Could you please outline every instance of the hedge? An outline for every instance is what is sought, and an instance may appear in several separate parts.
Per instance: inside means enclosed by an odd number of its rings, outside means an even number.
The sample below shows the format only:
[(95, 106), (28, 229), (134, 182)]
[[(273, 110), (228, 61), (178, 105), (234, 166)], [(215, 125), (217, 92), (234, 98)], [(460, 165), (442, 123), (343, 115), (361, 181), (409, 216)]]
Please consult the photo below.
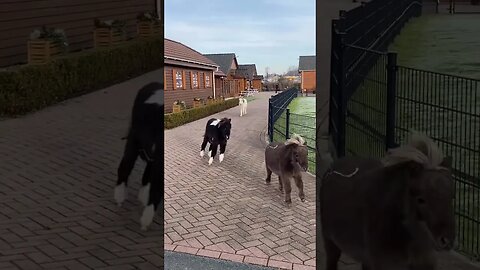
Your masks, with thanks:
[(0, 71), (0, 116), (13, 116), (25, 114), (32, 111), (38, 110), (67, 99), (100, 89), (162, 67), (164, 59), (163, 38), (152, 38), (145, 40), (132, 40), (114, 47), (91, 50), (73, 53), (57, 58), (46, 64), (37, 66), (31, 65), (23, 65), (11, 70)]
[(164, 124), (165, 129), (171, 129), (197, 120), (208, 116), (228, 109), (234, 107), (238, 105), (238, 98), (234, 98), (232, 99), (226, 100), (222, 102), (200, 107), (189, 109), (176, 113), (165, 114)]

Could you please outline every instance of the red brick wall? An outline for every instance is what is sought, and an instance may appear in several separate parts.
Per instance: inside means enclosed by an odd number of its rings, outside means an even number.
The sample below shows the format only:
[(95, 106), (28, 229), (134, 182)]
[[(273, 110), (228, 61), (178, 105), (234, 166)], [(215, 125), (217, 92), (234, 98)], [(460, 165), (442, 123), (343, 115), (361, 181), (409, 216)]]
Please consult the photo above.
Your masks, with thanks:
[(305, 89), (310, 92), (315, 90), (316, 88), (316, 71), (302, 71), (301, 74), (301, 88), (302, 90)]

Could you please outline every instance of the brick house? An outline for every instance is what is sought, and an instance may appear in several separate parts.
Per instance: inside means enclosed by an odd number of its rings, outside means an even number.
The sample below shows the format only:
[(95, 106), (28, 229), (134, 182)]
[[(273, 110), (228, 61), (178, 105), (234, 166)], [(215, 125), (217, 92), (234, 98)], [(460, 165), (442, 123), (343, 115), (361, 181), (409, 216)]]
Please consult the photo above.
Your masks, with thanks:
[(237, 75), (237, 71), (239, 66), (238, 62), (234, 53), (221, 53), (219, 54), (203, 54), (208, 58), (219, 65), (219, 69), (224, 75), (221, 81), (222, 85), (218, 88), (223, 90), (221, 90), (224, 97), (231, 97), (238, 96), (239, 93), (245, 89), (245, 78)]
[[(197, 51), (179, 42), (168, 39), (165, 39), (164, 44), (164, 80), (165, 90), (164, 94), (165, 102), (165, 113), (171, 113), (173, 109), (173, 103), (177, 100), (185, 102), (187, 107), (193, 107), (193, 98), (201, 98), (205, 99), (209, 96), (219, 96), (215, 91), (215, 73), (218, 69), (218, 65), (214, 62)], [(223, 74), (217, 73), (217, 77)]]
[(253, 82), (254, 76), (258, 76), (257, 75), (256, 65), (254, 64), (241, 64), (243, 65), (239, 65), (237, 71), (237, 75), (245, 78), (245, 89), (248, 89), (253, 88)]
[(263, 89), (263, 82), (264, 78), (263, 75), (256, 75), (252, 77), (254, 78), (253, 79), (252, 84), (253, 89), (255, 89), (259, 91), (262, 91)]
[(65, 30), (69, 45), (69, 51), (73, 52), (93, 47), (93, 41), (94, 19), (97, 18), (104, 20), (117, 19), (126, 21), (126, 30), (127, 38), (135, 37), (137, 31), (136, 24), (136, 18), (139, 13), (158, 10), (159, 15), (164, 1), (152, 0), (137, 0), (133, 5), (131, 0), (100, 1), (84, 0), (69, 1), (47, 0), (40, 1), (32, 0), (26, 0), (24, 1), (0, 1), (1, 22), (0, 27), (0, 67), (5, 67), (19, 64), (23, 64), (27, 62), (27, 44), (30, 33), (34, 30), (43, 26), (59, 28)]
[(303, 91), (310, 92), (314, 92), (316, 89), (316, 57), (314, 56), (300, 56), (299, 59), (299, 66), (298, 70), (300, 74), (301, 80), (301, 90)]

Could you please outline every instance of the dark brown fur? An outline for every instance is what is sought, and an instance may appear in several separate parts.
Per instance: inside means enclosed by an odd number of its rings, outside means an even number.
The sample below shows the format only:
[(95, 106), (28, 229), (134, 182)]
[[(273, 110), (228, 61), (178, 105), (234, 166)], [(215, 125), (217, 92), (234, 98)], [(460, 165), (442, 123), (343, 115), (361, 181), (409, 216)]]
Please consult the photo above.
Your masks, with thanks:
[(306, 146), (294, 143), (288, 144), (272, 142), (266, 147), (265, 154), (265, 158), (267, 174), (266, 182), (268, 185), (271, 181), (272, 172), (279, 176), (279, 187), (280, 191), (284, 190), (286, 203), (291, 203), (291, 186), (290, 179), (293, 178), (297, 187), (299, 192), (298, 194), (301, 200), (305, 202), (305, 195), (303, 189), (302, 171), (306, 171), (308, 168), (308, 150)]
[[(389, 270), (394, 269), (427, 270), (436, 269), (436, 252), (442, 250), (450, 250), (455, 240), (455, 226), (453, 208), (453, 181), (450, 169), (450, 161), (447, 157), (439, 164), (428, 166), (412, 160), (400, 161), (387, 166), (379, 160), (349, 157), (336, 160), (323, 178), (319, 194), (322, 230), (327, 258), (326, 259), (326, 270), (336, 270), (338, 261), (342, 252), (362, 263), (364, 270)], [(431, 158), (433, 152), (425, 148), (428, 144), (412, 145)], [(350, 175), (357, 169), (357, 174)]]

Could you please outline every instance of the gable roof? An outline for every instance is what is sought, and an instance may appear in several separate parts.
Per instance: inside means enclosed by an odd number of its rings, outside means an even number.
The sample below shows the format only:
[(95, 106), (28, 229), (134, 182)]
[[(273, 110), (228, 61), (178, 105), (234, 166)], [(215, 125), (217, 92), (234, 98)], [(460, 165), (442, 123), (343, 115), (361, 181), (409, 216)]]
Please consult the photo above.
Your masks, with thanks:
[(179, 42), (164, 38), (164, 54), (165, 64), (171, 64), (187, 66), (206, 69), (216, 70), (218, 66), (215, 62), (204, 56), (197, 51)]
[(218, 54), (205, 54), (203, 55), (219, 65), (219, 69), (225, 74), (229, 74), (231, 68), (232, 62), (233, 60), (238, 66), (238, 64), (235, 53), (222, 53)]
[(254, 76), (258, 75), (257, 74), (256, 65), (254, 64), (245, 64), (243, 65), (239, 65), (239, 66), (237, 70), (236, 75), (242, 76), (250, 80), (252, 80)]
[(298, 70), (300, 71), (311, 70), (316, 70), (316, 56), (314, 55), (312, 56), (300, 56), (299, 59), (299, 66)]

